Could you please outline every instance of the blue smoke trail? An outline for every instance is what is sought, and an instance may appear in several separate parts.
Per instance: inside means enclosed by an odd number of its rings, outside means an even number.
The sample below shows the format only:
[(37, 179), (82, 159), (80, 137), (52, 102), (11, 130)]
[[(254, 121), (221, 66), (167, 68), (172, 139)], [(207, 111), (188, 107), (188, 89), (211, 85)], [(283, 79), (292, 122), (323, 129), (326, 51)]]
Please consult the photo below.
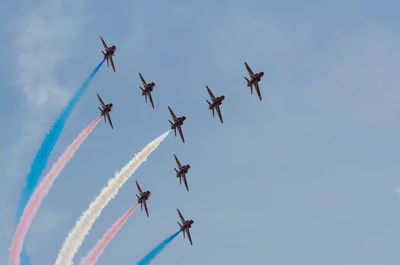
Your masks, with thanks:
[(143, 265), (150, 264), (150, 263), (167, 245), (182, 231), (179, 231), (174, 234), (166, 239), (162, 242), (155, 248), (151, 251), (143, 258), (136, 264), (139, 265)]
[[(86, 91), (90, 83), (104, 62), (106, 60), (102, 60), (75, 93), (54, 124), (45, 138), (31, 166), (30, 172), (26, 178), (26, 184), (21, 195), (17, 210), (16, 223), (18, 223), (20, 217), (29, 199), (37, 185), (40, 177), (47, 163), (50, 154), (59, 137), (68, 118), (83, 95)], [(22, 265), (29, 265), (29, 258), (24, 249), (22, 253)]]

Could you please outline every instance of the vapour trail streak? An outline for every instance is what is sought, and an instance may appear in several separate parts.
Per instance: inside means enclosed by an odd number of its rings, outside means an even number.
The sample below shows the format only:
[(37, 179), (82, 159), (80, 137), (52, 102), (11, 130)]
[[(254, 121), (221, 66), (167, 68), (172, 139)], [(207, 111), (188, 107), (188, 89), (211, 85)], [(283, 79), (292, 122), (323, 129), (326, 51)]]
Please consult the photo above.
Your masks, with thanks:
[(40, 177), (46, 165), (51, 152), (59, 137), (68, 118), (87, 89), (90, 83), (104, 62), (104, 59), (93, 71), (89, 76), (82, 84), (75, 93), (62, 112), (46, 136), (44, 140), (31, 165), (31, 169), (30, 173), (26, 176), (26, 184), (22, 192), (20, 200), (18, 206), (17, 211), (16, 222), (18, 222), (21, 215), (29, 199), (38, 183)]
[(136, 204), (130, 208), (122, 217), (115, 222), (112, 226), (88, 253), (85, 257), (81, 259), (80, 264), (81, 265), (94, 265), (97, 261), (99, 257), (112, 239), (119, 231), (122, 227), (126, 221), (134, 211), (138, 205), (139, 204)]
[(113, 197), (117, 194), (119, 190), (135, 171), (168, 135), (170, 131), (169, 130), (151, 142), (126, 165), (122, 169), (119, 173), (116, 174), (114, 178), (110, 179), (107, 186), (103, 188), (103, 189), (94, 201), (90, 205), (88, 209), (81, 216), (65, 240), (56, 260), (55, 265), (71, 265), (73, 258), (86, 236), (89, 232), (93, 224), (99, 216), (104, 208)]
[(76, 151), (95, 127), (101, 118), (99, 115), (88, 127), (83, 130), (73, 142), (64, 152), (53, 166), (49, 172), (38, 185), (28, 202), (24, 210), (16, 229), (10, 249), (9, 265), (20, 265), (20, 255), (26, 234), (42, 202), (43, 198), (47, 195), (55, 180), (65, 166), (73, 156)]
[(157, 246), (152, 250), (143, 258), (136, 264), (139, 265), (143, 265), (150, 264), (150, 263), (168, 244), (182, 231), (179, 231), (169, 237), (163, 241)]

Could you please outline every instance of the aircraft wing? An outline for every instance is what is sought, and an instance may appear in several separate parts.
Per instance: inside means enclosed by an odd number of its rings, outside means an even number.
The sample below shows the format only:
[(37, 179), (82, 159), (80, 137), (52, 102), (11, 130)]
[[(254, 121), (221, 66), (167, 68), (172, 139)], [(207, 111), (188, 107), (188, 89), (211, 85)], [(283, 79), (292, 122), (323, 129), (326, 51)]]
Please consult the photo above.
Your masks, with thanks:
[(139, 71), (139, 75), (141, 80), (143, 84), (143, 86), (146, 86), (147, 84), (140, 72)]
[(260, 100), (261, 102), (262, 98), (261, 95), (258, 81), (256, 82), (255, 83), (255, 89), (257, 93)]
[(110, 58), (111, 65), (114, 71), (115, 72), (116, 72), (115, 67), (113, 61), (112, 56), (108, 57)]
[(113, 125), (108, 111), (106, 114), (111, 127), (113, 130)]
[(218, 114), (219, 118), (221, 122), (222, 124), (223, 122), (223, 120), (220, 108), (220, 106), (216, 106), (216, 110)]
[(191, 245), (192, 245), (192, 241), (189, 229), (187, 229), (186, 233), (187, 231), (187, 235)]
[(136, 182), (137, 188), (140, 194), (141, 195), (142, 195), (142, 191), (137, 181)]
[(108, 46), (107, 45), (101, 36), (100, 37), (100, 38), (105, 49), (106, 51), (108, 48)]
[(176, 155), (174, 153), (174, 157), (179, 168), (179, 170), (182, 166)]
[(97, 96), (103, 108), (105, 107), (105, 105), (103, 101), (99, 95), (98, 93)]
[(206, 88), (212, 100), (214, 101), (215, 97), (212, 92), (208, 87), (207, 85)]
[(179, 210), (178, 208), (177, 210), (179, 215), (182, 223), (186, 222), (185, 221), (185, 220), (180, 211)]
[(152, 99), (151, 92), (148, 93), (148, 94), (150, 102), (154, 110), (154, 104)]
[(184, 143), (185, 142), (183, 134), (181, 127), (182, 126), (178, 126), (178, 131), (180, 135), (183, 142)]
[(168, 108), (172, 117), (173, 117), (174, 121), (178, 118), (176, 116), (170, 107), (168, 105)]
[(147, 217), (149, 217), (148, 210), (146, 202), (146, 200), (144, 200), (143, 204), (144, 204), (146, 215), (147, 213)]
[(184, 183), (186, 187), (187, 191), (189, 191), (188, 186), (186, 179), (186, 175), (184, 174), (182, 175)]
[(244, 63), (248, 72), (251, 77), (255, 76), (254, 75), (253, 71), (251, 69), (247, 63), (245, 61)]

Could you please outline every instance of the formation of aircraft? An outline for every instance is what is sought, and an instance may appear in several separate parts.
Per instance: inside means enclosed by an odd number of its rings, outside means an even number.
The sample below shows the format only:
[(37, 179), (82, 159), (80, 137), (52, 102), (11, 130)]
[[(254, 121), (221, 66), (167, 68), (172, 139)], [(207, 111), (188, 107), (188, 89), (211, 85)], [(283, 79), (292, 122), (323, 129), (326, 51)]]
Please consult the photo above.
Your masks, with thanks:
[(136, 196), (138, 200), (138, 204), (140, 204), (141, 208), (142, 211), (144, 206), (147, 217), (149, 217), (148, 210), (146, 202), (149, 198), (151, 194), (152, 193), (148, 190), (144, 192), (143, 193), (137, 181), (136, 182), (137, 188), (139, 192), (139, 195), (136, 195)]
[(155, 85), (155, 82), (147, 83), (146, 82), (140, 72), (139, 71), (139, 75), (141, 80), (143, 84), (144, 89), (140, 86), (139, 86), (142, 92), (142, 95), (145, 96), (145, 100), (147, 104), (147, 97), (149, 97), (150, 102), (154, 110), (154, 106), (151, 93), (152, 92)]
[(170, 107), (168, 105), (168, 108), (172, 117), (174, 121), (175, 122), (168, 120), (171, 125), (171, 129), (173, 129), (176, 137), (176, 131), (178, 128), (178, 131), (183, 142), (183, 143), (185, 142), (181, 126), (183, 125), (183, 123), (186, 119), (186, 117), (185, 116), (177, 117), (176, 116)]
[(214, 110), (216, 110), (218, 115), (221, 122), (222, 123), (223, 123), (223, 119), (221, 113), (220, 106), (225, 98), (224, 94), (218, 97), (215, 97), (212, 92), (207, 85), (206, 88), (209, 94), (212, 101), (212, 103), (207, 100), (206, 101), (209, 105), (209, 109), (213, 111), (212, 112), (213, 118), (215, 113)]
[(115, 45), (113, 45), (110, 47), (107, 46), (107, 45), (101, 36), (100, 37), (100, 38), (104, 47), (105, 51), (102, 51), (103, 55), (104, 55), (104, 59), (107, 60), (107, 65), (108, 67), (110, 62), (115, 73), (115, 69), (112, 57), (117, 49)]
[(111, 120), (109, 112), (110, 112), (113, 107), (113, 103), (105, 104), (104, 103), (99, 94), (97, 94), (97, 96), (101, 104), (101, 107), (102, 108), (98, 107), (101, 113), (101, 117), (102, 115), (104, 118), (105, 124), (107, 118), (109, 122), (112, 129), (113, 129), (113, 125)]
[(174, 169), (176, 173), (176, 177), (179, 178), (180, 184), (182, 184), (182, 179), (183, 177), (183, 181), (186, 187), (187, 191), (189, 191), (188, 184), (187, 185), (186, 175), (191, 167), (190, 164), (187, 164), (182, 166), (176, 155), (174, 153), (174, 157), (176, 161), (178, 167), (178, 171), (175, 167)]
[(256, 91), (261, 102), (262, 99), (260, 90), (259, 85), (258, 83), (260, 82), (262, 77), (264, 74), (264, 72), (260, 72), (255, 74), (253, 72), (249, 66), (245, 61), (244, 63), (245, 65), (249, 75), (250, 75), (250, 80), (246, 77), (244, 77), (247, 82), (247, 86), (250, 87), (251, 91), (251, 94), (253, 94), (253, 84), (254, 86)]
[(179, 216), (181, 220), (182, 224), (178, 222), (178, 224), (180, 227), (180, 231), (184, 232), (183, 233), (184, 239), (185, 237), (185, 233), (186, 233), (190, 243), (192, 246), (192, 241), (191, 237), (190, 232), (189, 230), (194, 222), (194, 220), (193, 219), (187, 220), (185, 220), (178, 208), (177, 210), (179, 215)]
[[(254, 73), (247, 63), (245, 61), (244, 63), (250, 78), (244, 77), (247, 82), (247, 86), (250, 87), (251, 93), (253, 95), (253, 85), (260, 100), (262, 100), (261, 91), (260, 93), (259, 83), (265, 72)], [(206, 100), (208, 104), (209, 108), (212, 112), (213, 117), (215, 117), (215, 110), (222, 124), (223, 120), (220, 107), (225, 98), (224, 94), (216, 98), (210, 88), (206, 84), (206, 89), (212, 101)], [(182, 178), (187, 191), (189, 191), (186, 176), (191, 166), (188, 164), (182, 165), (174, 153), (174, 156), (178, 169), (174, 168), (177, 179), (178, 177), (181, 185), (182, 183)], [(154, 109), (154, 104), (151, 93), (156, 85), (155, 82), (147, 83), (139, 71), (139, 76), (143, 86), (138, 86), (141, 90), (142, 94), (145, 98), (146, 104), (148, 97), (153, 109)], [(177, 129), (184, 144), (185, 141), (181, 127), (186, 119), (186, 116), (177, 117), (169, 106), (168, 107), (169, 111), (174, 121), (168, 120), (176, 136)], [(178, 222), (180, 229), (183, 233), (184, 239), (186, 234), (191, 245), (193, 244), (189, 230), (194, 222), (192, 219), (188, 220), (185, 220), (178, 208), (177, 210), (181, 221), (181, 223)], [(112, 56), (114, 56), (116, 49), (115, 44), (109, 48), (101, 36), (100, 38), (105, 50), (106, 51), (102, 51), (105, 60), (107, 60), (107, 65), (111, 64), (111, 65), (115, 73), (115, 69)], [(138, 182), (136, 181), (137, 188), (140, 194), (136, 196), (141, 207), (142, 210), (144, 208), (147, 216), (149, 216), (146, 202), (149, 198), (151, 194), (150, 190), (143, 192), (141, 189)], [(101, 104), (99, 108), (104, 119), (109, 121), (111, 128), (113, 127), (109, 113), (113, 107), (113, 103), (105, 104), (99, 95), (97, 93), (97, 96)]]

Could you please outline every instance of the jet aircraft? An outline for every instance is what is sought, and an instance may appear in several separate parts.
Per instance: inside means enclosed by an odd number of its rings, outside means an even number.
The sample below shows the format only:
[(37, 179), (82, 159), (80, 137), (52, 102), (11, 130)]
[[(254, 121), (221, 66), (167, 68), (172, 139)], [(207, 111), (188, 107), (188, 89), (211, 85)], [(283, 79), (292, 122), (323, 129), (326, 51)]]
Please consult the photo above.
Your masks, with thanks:
[(186, 178), (186, 174), (187, 174), (191, 166), (189, 165), (191, 164), (187, 164), (183, 166), (182, 166), (176, 155), (174, 153), (174, 157), (178, 166), (178, 171), (175, 167), (174, 169), (176, 173), (176, 177), (179, 178), (180, 182), (181, 185), (182, 181), (182, 177), (184, 182), (184, 183), (186, 187), (187, 191), (189, 191), (187, 182)]
[(147, 104), (147, 97), (149, 97), (150, 102), (154, 110), (154, 106), (151, 93), (152, 92), (155, 85), (155, 82), (147, 83), (146, 82), (140, 72), (139, 71), (139, 75), (144, 87), (143, 89), (141, 86), (139, 86), (142, 92), (142, 95), (145, 96), (145, 100)]
[(207, 85), (206, 88), (209, 94), (212, 101), (212, 103), (207, 100), (206, 101), (209, 105), (209, 109), (213, 111), (212, 112), (213, 118), (215, 113), (214, 110), (216, 110), (218, 115), (221, 122), (222, 123), (223, 123), (223, 119), (221, 113), (220, 106), (225, 97), (224, 95), (218, 96), (220, 97), (215, 97), (212, 92)]
[(101, 36), (100, 37), (100, 38), (104, 47), (105, 51), (102, 51), (103, 55), (104, 55), (104, 59), (107, 60), (107, 66), (109, 66), (109, 62), (110, 62), (112, 67), (115, 73), (115, 69), (112, 57), (112, 55), (113, 57), (116, 50), (117, 49), (115, 45), (108, 47), (107, 45)]
[(141, 206), (141, 210), (143, 209), (143, 205), (148, 218), (149, 217), (148, 210), (146, 202), (149, 198), (151, 194), (152, 193), (149, 190), (144, 192), (143, 193), (137, 181), (136, 182), (137, 188), (139, 192), (139, 197), (137, 194), (136, 196), (138, 199), (138, 204), (142, 205)]
[(113, 129), (113, 125), (111, 120), (109, 112), (110, 112), (113, 107), (113, 103), (105, 104), (99, 95), (98, 93), (97, 96), (101, 104), (101, 108), (99, 107), (98, 107), (101, 112), (101, 114), (104, 118), (105, 124), (107, 118), (109, 122), (112, 129)]
[(244, 63), (248, 72), (250, 76), (250, 81), (248, 78), (244, 77), (247, 82), (247, 86), (250, 87), (251, 91), (251, 94), (253, 94), (253, 84), (254, 86), (256, 91), (261, 102), (262, 99), (259, 86), (259, 82), (260, 82), (262, 77), (264, 74), (264, 72), (260, 72), (255, 74), (253, 72), (249, 66), (245, 61)]
[(180, 135), (183, 142), (183, 143), (185, 142), (181, 126), (182, 126), (184, 121), (185, 121), (186, 117), (185, 116), (177, 117), (176, 116), (170, 107), (168, 105), (168, 108), (172, 117), (174, 121), (175, 122), (173, 122), (169, 120), (169, 122), (171, 125), (171, 129), (173, 129), (176, 137), (176, 132), (177, 128)]
[(187, 220), (185, 220), (178, 208), (177, 210), (179, 215), (179, 216), (181, 220), (182, 224), (178, 222), (178, 223), (180, 227), (180, 231), (184, 232), (183, 233), (184, 239), (185, 237), (185, 233), (187, 233), (187, 235), (191, 245), (192, 245), (192, 241), (189, 229), (191, 228), (191, 226), (194, 222), (194, 220), (193, 219)]

